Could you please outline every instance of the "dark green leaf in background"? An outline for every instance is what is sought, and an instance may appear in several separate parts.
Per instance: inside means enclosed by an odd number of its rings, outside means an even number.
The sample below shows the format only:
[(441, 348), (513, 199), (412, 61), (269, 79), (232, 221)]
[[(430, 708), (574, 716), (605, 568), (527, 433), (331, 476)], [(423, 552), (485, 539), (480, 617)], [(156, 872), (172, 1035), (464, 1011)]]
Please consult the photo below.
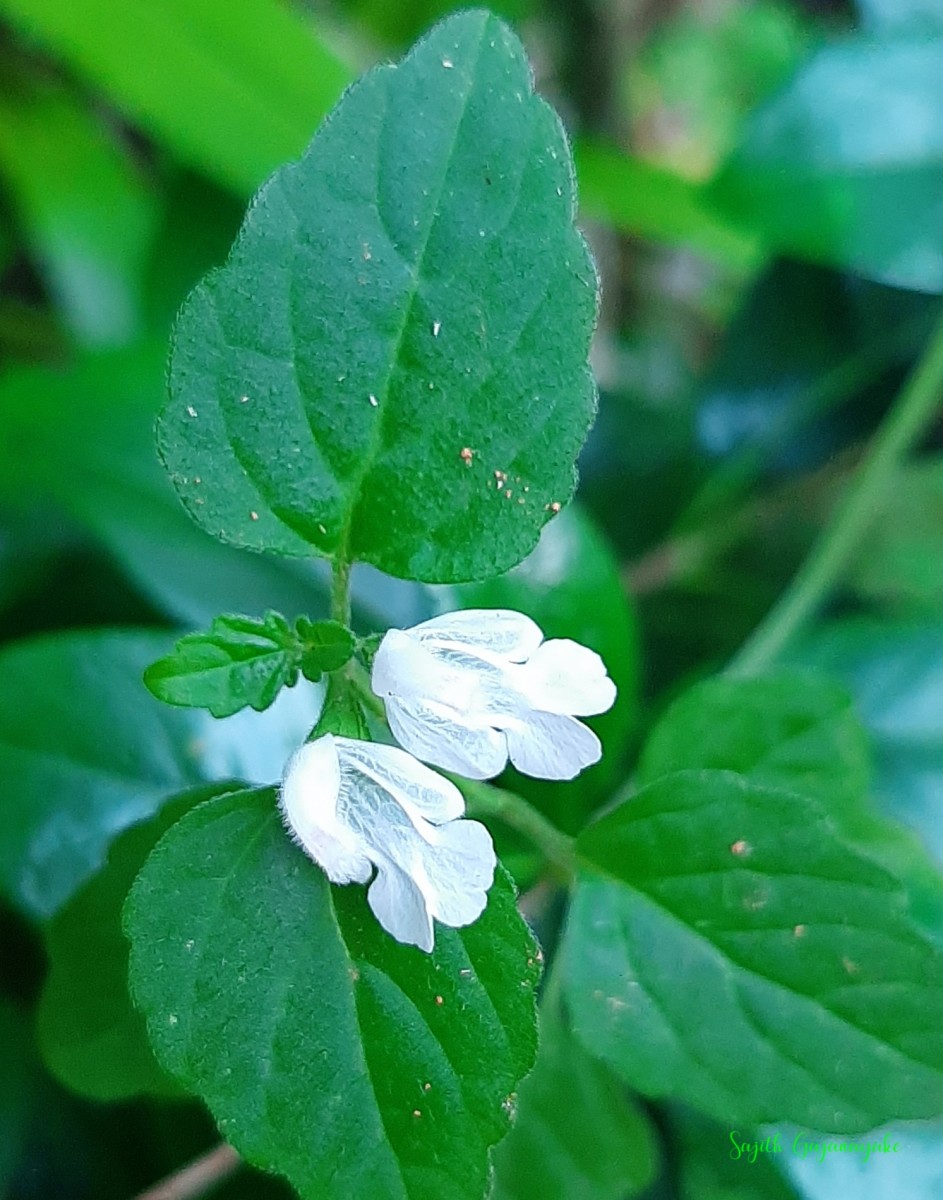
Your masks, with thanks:
[(15, 76), (0, 94), (0, 174), (16, 207), (27, 242), (67, 323), (80, 341), (91, 344), (117, 344), (139, 333), (143, 304), (143, 283), (148, 247), (156, 225), (156, 202), (143, 177), (103, 120), (62, 87), (18, 82)]
[(814, 53), (787, 86), (750, 116), (739, 143), (712, 192), (723, 213), (756, 229), (771, 247), (850, 269), (897, 286), (931, 292), (943, 292), (943, 37), (916, 33), (896, 37), (846, 39)]
[(536, 1047), (534, 989), (539, 972), (537, 948), (517, 912), (508, 878), (499, 871), (483, 917), (462, 931), (436, 927), (436, 948), (430, 956), (392, 940), (368, 911), (362, 887), (331, 888), (322, 872), (292, 844), (278, 817), (274, 791), (262, 790), (215, 799), (190, 812), (160, 841), (133, 888), (125, 910), (125, 926), (132, 943), (130, 980), (162, 1066), (207, 1101), (224, 1135), (251, 1163), (286, 1175), (304, 1200), (342, 1200), (371, 1192), (395, 1200), (479, 1200), (488, 1188), (487, 1148), (507, 1132), (518, 1082), (533, 1064)]
[(306, 684), (288, 692), (265, 714), (244, 713), (221, 722), (202, 712), (170, 709), (149, 695), (141, 680), (145, 667), (168, 649), (172, 639), (162, 632), (102, 631), (53, 634), (7, 646), (0, 654), (0, 773), (3, 779), (3, 817), (0, 844), (0, 888), (19, 909), (38, 917), (49, 917), (103, 864), (111, 840), (127, 827), (151, 816), (172, 792), (221, 777), (264, 782), (279, 780), (285, 762), (318, 718), (320, 691)]
[(717, 1123), (691, 1110), (672, 1105), (669, 1111), (669, 1140), (677, 1155), (679, 1200), (797, 1200), (799, 1194), (788, 1184), (778, 1166), (789, 1152), (786, 1142), (781, 1156), (758, 1154), (753, 1162), (746, 1152), (734, 1159), (731, 1133), (735, 1135), (739, 1146), (746, 1142), (762, 1142), (768, 1130), (759, 1131), (748, 1128), (731, 1129), (729, 1123)]
[[(588, 1047), (646, 1095), (676, 1097), (724, 1121), (753, 1125), (772, 1118), (835, 1132), (867, 1131), (889, 1117), (924, 1118), (943, 1112), (942, 1042), (936, 1015), (943, 997), (943, 952), (924, 934), (921, 917), (910, 912), (911, 870), (905, 863), (895, 871), (849, 840), (818, 802), (797, 792), (762, 787), (728, 771), (689, 771), (661, 778), (588, 828), (577, 843), (584, 867), (567, 926), (565, 988), (576, 1032)], [(925, 885), (919, 861), (912, 868), (914, 893)]]
[(595, 316), (597, 279), (585, 244), (573, 226), (573, 174), (567, 142), (554, 111), (532, 94), (530, 71), (520, 43), (501, 22), (480, 11), (457, 15), (436, 28), (398, 67), (378, 67), (350, 90), (300, 162), (280, 170), (258, 194), (228, 264), (194, 292), (178, 320), (171, 369), (171, 400), (158, 425), (161, 452), (186, 509), (208, 532), (237, 545), (304, 556), (315, 552), (371, 562), (394, 575), (443, 582), (488, 576), (514, 566), (535, 545), (541, 528), (574, 491), (574, 458), (593, 418), (595, 389), (585, 361)]
[(657, 1143), (649, 1120), (624, 1086), (604, 1064), (590, 1057), (569, 1031), (557, 1005), (542, 1002), (538, 1058), (534, 1069), (521, 1086), (516, 1120), (510, 1134), (495, 1150), (495, 1200), (544, 1200), (559, 1196), (571, 1200), (628, 1200), (652, 1182), (657, 1169)]
[(98, 87), (123, 111), (182, 158), (231, 188), (247, 194), (278, 164), (300, 153), (317, 121), (327, 112), (349, 80), (349, 71), (315, 35), (308, 21), (276, 0), (242, 0), (236, 5), (223, 0), (125, 0), (117, 6), (109, 0), (1, 0), (0, 13)]
[(129, 946), (121, 927), (121, 910), (132, 883), (157, 841), (178, 818), (199, 802), (224, 789), (218, 783), (195, 789), (166, 801), (154, 817), (124, 832), (111, 846), (105, 865), (55, 916), (44, 931), (49, 968), (38, 1011), (38, 1035), (43, 1059), (50, 1070), (66, 1087), (103, 1103), (142, 1094), (179, 1095), (179, 1089), (156, 1064), (148, 1040), (144, 1020), (132, 1005), (128, 989)]
[(28, 1128), (32, 1097), (32, 1055), (31, 1032), (26, 1015), (4, 997), (0, 997), (0, 1061), (4, 1065), (0, 1077), (0, 1197), (6, 1197), (11, 1177), (17, 1166)]
[(938, 613), (943, 607), (943, 459), (935, 456), (910, 465), (897, 474), (894, 487), (878, 511), (856, 557), (853, 570), (853, 584), (861, 594), (898, 610), (929, 610)]
[(643, 786), (675, 771), (706, 768), (735, 771), (762, 785), (797, 791), (816, 798), (829, 810), (840, 812), (865, 796), (870, 778), (870, 748), (847, 692), (841, 686), (810, 672), (789, 670), (750, 680), (711, 679), (685, 692), (669, 709), (647, 740), (638, 769), (638, 785)]
[(829, 674), (847, 686), (870, 738), (875, 766), (874, 795), (882, 809), (917, 832), (938, 861), (943, 863), (943, 629), (937, 618), (892, 621), (861, 617), (827, 624), (797, 647), (794, 657), (800, 664)]

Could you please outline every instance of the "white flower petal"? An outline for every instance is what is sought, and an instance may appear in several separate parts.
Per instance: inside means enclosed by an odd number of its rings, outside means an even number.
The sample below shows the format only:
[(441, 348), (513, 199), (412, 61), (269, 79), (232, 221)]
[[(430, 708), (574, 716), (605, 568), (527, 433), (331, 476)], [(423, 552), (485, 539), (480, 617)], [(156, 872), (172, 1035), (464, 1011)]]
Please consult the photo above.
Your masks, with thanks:
[(580, 722), (566, 715), (534, 712), (529, 715), (527, 721), (505, 729), (511, 761), (518, 770), (525, 774), (542, 779), (571, 779), (601, 758), (602, 750), (601, 743), (593, 731)]
[(383, 861), (378, 864), (377, 874), (367, 893), (368, 904), (382, 927), (398, 941), (405, 944), (414, 945), (427, 952), (431, 952), (434, 945), (434, 930), (432, 916), (427, 907), (424, 895), (412, 879), (394, 863)]
[(476, 920), (486, 906), (488, 890), (493, 882), (496, 862), (492, 839), (484, 825), (472, 820), (462, 820), (432, 830), (427, 836), (431, 844), (431, 851), (414, 870), (414, 878), (425, 896), (430, 911), (438, 920), (452, 927), (466, 926)]
[(534, 708), (542, 711), (580, 716), (597, 714), (607, 711), (615, 701), (616, 689), (600, 656), (588, 648), (568, 639), (552, 639), (543, 643), (526, 663), (514, 669), (513, 678), (517, 687)]
[(489, 779), (500, 773), (507, 764), (508, 753), (505, 736), (487, 724), (474, 728), (455, 719), (455, 711), (433, 702), (412, 701), (408, 704), (387, 701), (387, 715), (391, 731), (398, 742), (418, 758), (473, 779)]
[(505, 767), (508, 755), (520, 770), (541, 778), (570, 778), (599, 759), (602, 747), (593, 732), (572, 718), (606, 711), (615, 700), (616, 690), (599, 655), (569, 639), (543, 640), (538, 626), (524, 615), (507, 610), (462, 610), (435, 618), (409, 630), (391, 630), (385, 635), (375, 658), (372, 682), (375, 693), (383, 700), (392, 733), (406, 750), (427, 762), (478, 779), (491, 778)]
[(374, 866), (378, 872), (368, 892), (368, 902), (383, 927), (399, 940), (431, 951), (433, 943), (433, 916), (451, 925), (464, 925), (476, 919), (485, 906), (496, 863), (490, 836), (479, 823), (460, 819), (465, 801), (455, 786), (399, 748), (326, 735), (303, 747), (289, 763), (281, 793), (281, 809), (295, 837), (333, 882), (367, 882)]
[(464, 609), (440, 615), (411, 628), (408, 633), (422, 641), (447, 642), (487, 651), (509, 661), (524, 662), (542, 642), (544, 636), (538, 625), (524, 614), (512, 610), (494, 609)]
[(371, 861), (363, 852), (360, 842), (345, 823), (338, 818), (337, 807), (341, 782), (340, 765), (334, 739), (328, 735), (300, 748), (289, 762), (280, 794), (280, 806), (285, 820), (295, 838), (302, 847), (323, 869), (331, 881), (337, 883), (366, 882), (372, 871)]
[(456, 786), (400, 748), (337, 737), (335, 741), (339, 752), (356, 765), (361, 772), (382, 786), (413, 816), (438, 824), (450, 821), (462, 816), (465, 810), (464, 799)]

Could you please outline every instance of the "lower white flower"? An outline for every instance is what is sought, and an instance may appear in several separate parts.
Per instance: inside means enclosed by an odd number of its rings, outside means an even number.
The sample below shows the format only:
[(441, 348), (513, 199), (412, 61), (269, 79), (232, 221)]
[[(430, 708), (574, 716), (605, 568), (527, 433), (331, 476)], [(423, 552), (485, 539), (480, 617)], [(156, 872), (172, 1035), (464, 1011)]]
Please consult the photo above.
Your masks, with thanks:
[(283, 816), (295, 839), (334, 883), (368, 882), (375, 866), (377, 873), (367, 893), (368, 903), (383, 928), (398, 940), (431, 952), (434, 942), (433, 918), (454, 928), (472, 923), (484, 910), (497, 863), (488, 829), (476, 821), (461, 819), (465, 808), (462, 795), (454, 785), (399, 748), (327, 734), (299, 748), (287, 766), (279, 800)]
[(471, 778), (486, 779), (501, 773), (509, 760), (523, 773), (545, 779), (570, 779), (601, 757), (601, 744), (595, 734), (575, 717), (605, 712), (615, 700), (616, 689), (600, 656), (568, 638), (545, 640), (539, 626), (526, 615), (510, 610), (461, 610), (432, 619), (407, 630), (388, 630), (374, 658), (372, 689), (383, 700), (390, 728), (400, 745), (420, 759)]

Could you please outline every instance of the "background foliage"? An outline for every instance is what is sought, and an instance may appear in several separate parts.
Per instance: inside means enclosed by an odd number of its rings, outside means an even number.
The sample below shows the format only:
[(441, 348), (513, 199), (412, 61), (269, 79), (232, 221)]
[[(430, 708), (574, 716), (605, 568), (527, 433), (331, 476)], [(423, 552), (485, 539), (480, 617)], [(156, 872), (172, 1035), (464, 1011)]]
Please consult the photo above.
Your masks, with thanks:
[[(602, 653), (620, 690), (618, 704), (596, 722), (606, 758), (571, 785), (503, 778), (561, 830), (575, 836), (578, 882), (564, 923), (559, 882), (521, 832), (497, 815), (493, 831), (543, 945), (559, 954), (542, 995), (542, 1048), (535, 1068), (510, 1102), (518, 1122), (495, 1152), (495, 1195), (502, 1199), (826, 1200), (936, 1195), (943, 1175), (943, 1133), (938, 1122), (895, 1127), (902, 1151), (884, 1162), (729, 1159), (731, 1127), (749, 1139), (772, 1133), (769, 1121), (838, 1132), (943, 1112), (940, 1046), (923, 1037), (939, 1023), (943, 939), (943, 465), (939, 429), (931, 423), (879, 506), (873, 505), (828, 601), (781, 653), (779, 669), (756, 680), (721, 673), (760, 624), (846, 498), (907, 375), (926, 350), (943, 293), (943, 8), (935, 0), (511, 0), (493, 6), (524, 39), (540, 93), (560, 111), (573, 143), (582, 223), (604, 286), (591, 360), (600, 387), (600, 414), (580, 460), (580, 499), (546, 526), (536, 550), (509, 575), (465, 584), (481, 549), (457, 536), (457, 524), (438, 532), (453, 565), (436, 586), (354, 570), (354, 624), (361, 631), (410, 624), (453, 606), (510, 606), (532, 613), (549, 636), (574, 637)], [(275, 168), (298, 157), (347, 84), (378, 60), (397, 58), (449, 6), (439, 0), (0, 0), (0, 1196), (126, 1199), (217, 1142), (211, 1117), (164, 1070), (198, 1089), (201, 1065), (176, 1025), (150, 1033), (127, 991), (121, 907), (137, 876), (133, 904), (139, 921), (167, 930), (200, 882), (186, 860), (195, 845), (163, 841), (161, 854), (180, 859), (181, 901), (176, 911), (149, 904), (151, 848), (178, 817), (177, 831), (221, 823), (206, 852), (250, 831), (261, 863), (289, 849), (266, 836), (269, 786), (318, 713), (321, 684), (300, 683), (265, 709), (223, 719), (161, 705), (139, 683), (147, 666), (225, 611), (262, 619), (271, 609), (291, 623), (266, 625), (272, 652), (265, 677), (232, 671), (249, 704), (262, 708), (273, 686), (300, 674), (316, 681), (299, 619), (330, 612), (325, 563), (248, 553), (257, 523), (242, 502), (227, 545), (189, 521), (153, 450), (173, 316), (204, 272), (224, 262), (249, 198)], [(422, 579), (436, 574), (415, 559), (425, 526), (421, 475), (403, 515), (404, 543), (386, 556), (375, 550), (377, 514), (365, 509), (358, 532), (363, 558)], [(318, 877), (269, 879), (293, 898), (254, 897), (229, 915), (267, 945), (259, 911), (315, 912)], [(587, 267), (571, 290), (553, 289), (539, 320), (583, 337), (591, 320)], [(396, 970), (350, 896), (344, 942), (364, 966), (391, 980)], [(478, 934), (454, 935), (453, 956), (487, 957), (474, 937), (497, 936), (510, 918), (509, 882)], [(247, 1168), (220, 1187), (227, 1198), (291, 1195), (284, 1183)], [(282, 988), (304, 962), (304, 929), (280, 928)], [(173, 986), (205, 991), (226, 965), (176, 963)], [(304, 1098), (273, 1095), (264, 1163), (284, 1114)], [(219, 627), (215, 665), (256, 633)], [(532, 267), (548, 276), (573, 247), (564, 234)], [(383, 1013), (365, 1023), (364, 1054), (383, 1054)], [(576, 445), (587, 420), (587, 384), (562, 440)], [(175, 369), (199, 370), (200, 335), (180, 347)], [(301, 1154), (292, 1178), (312, 1195), (322, 1183)], [(520, 419), (520, 453), (554, 455)], [(448, 1127), (456, 1146), (505, 1131)], [(231, 1116), (231, 1095), (202, 1093), (221, 1123)], [(565, 452), (552, 464), (562, 500), (571, 486)], [(424, 1145), (411, 1128), (396, 1133), (402, 1156)], [(475, 1048), (458, 1037), (448, 1053), (472, 1065)], [(495, 1080), (474, 1077), (483, 1114)], [(339, 1011), (348, 1002), (339, 975), (330, 991)], [(270, 1001), (253, 975), (253, 1013)], [(506, 562), (534, 544), (540, 518)], [(435, 1021), (437, 992), (415, 1001)], [(174, 458), (173, 430), (164, 433), (164, 457)]]

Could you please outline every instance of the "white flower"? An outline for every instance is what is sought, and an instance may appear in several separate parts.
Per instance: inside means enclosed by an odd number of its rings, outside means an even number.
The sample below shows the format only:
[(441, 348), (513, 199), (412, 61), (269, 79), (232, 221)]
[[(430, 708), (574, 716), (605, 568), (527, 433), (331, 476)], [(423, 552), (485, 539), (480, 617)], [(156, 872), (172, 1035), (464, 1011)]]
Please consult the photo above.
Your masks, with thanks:
[(500, 774), (509, 760), (523, 773), (544, 779), (570, 779), (602, 756), (597, 735), (574, 717), (604, 712), (613, 704), (617, 692), (598, 654), (567, 638), (544, 641), (540, 628), (527, 616), (510, 610), (461, 610), (432, 619), (407, 630), (389, 630), (374, 657), (372, 689), (384, 702), (390, 728), (399, 743), (417, 758), (471, 778), (484, 779)]
[(401, 749), (327, 734), (301, 747), (287, 765), (280, 796), (281, 812), (295, 839), (334, 883), (368, 882), (374, 867), (377, 873), (367, 893), (368, 903), (383, 928), (399, 941), (431, 951), (434, 943), (433, 918), (449, 926), (464, 926), (476, 920), (485, 907), (496, 864), (491, 837), (483, 824), (463, 819), (464, 801), (459, 789)]

